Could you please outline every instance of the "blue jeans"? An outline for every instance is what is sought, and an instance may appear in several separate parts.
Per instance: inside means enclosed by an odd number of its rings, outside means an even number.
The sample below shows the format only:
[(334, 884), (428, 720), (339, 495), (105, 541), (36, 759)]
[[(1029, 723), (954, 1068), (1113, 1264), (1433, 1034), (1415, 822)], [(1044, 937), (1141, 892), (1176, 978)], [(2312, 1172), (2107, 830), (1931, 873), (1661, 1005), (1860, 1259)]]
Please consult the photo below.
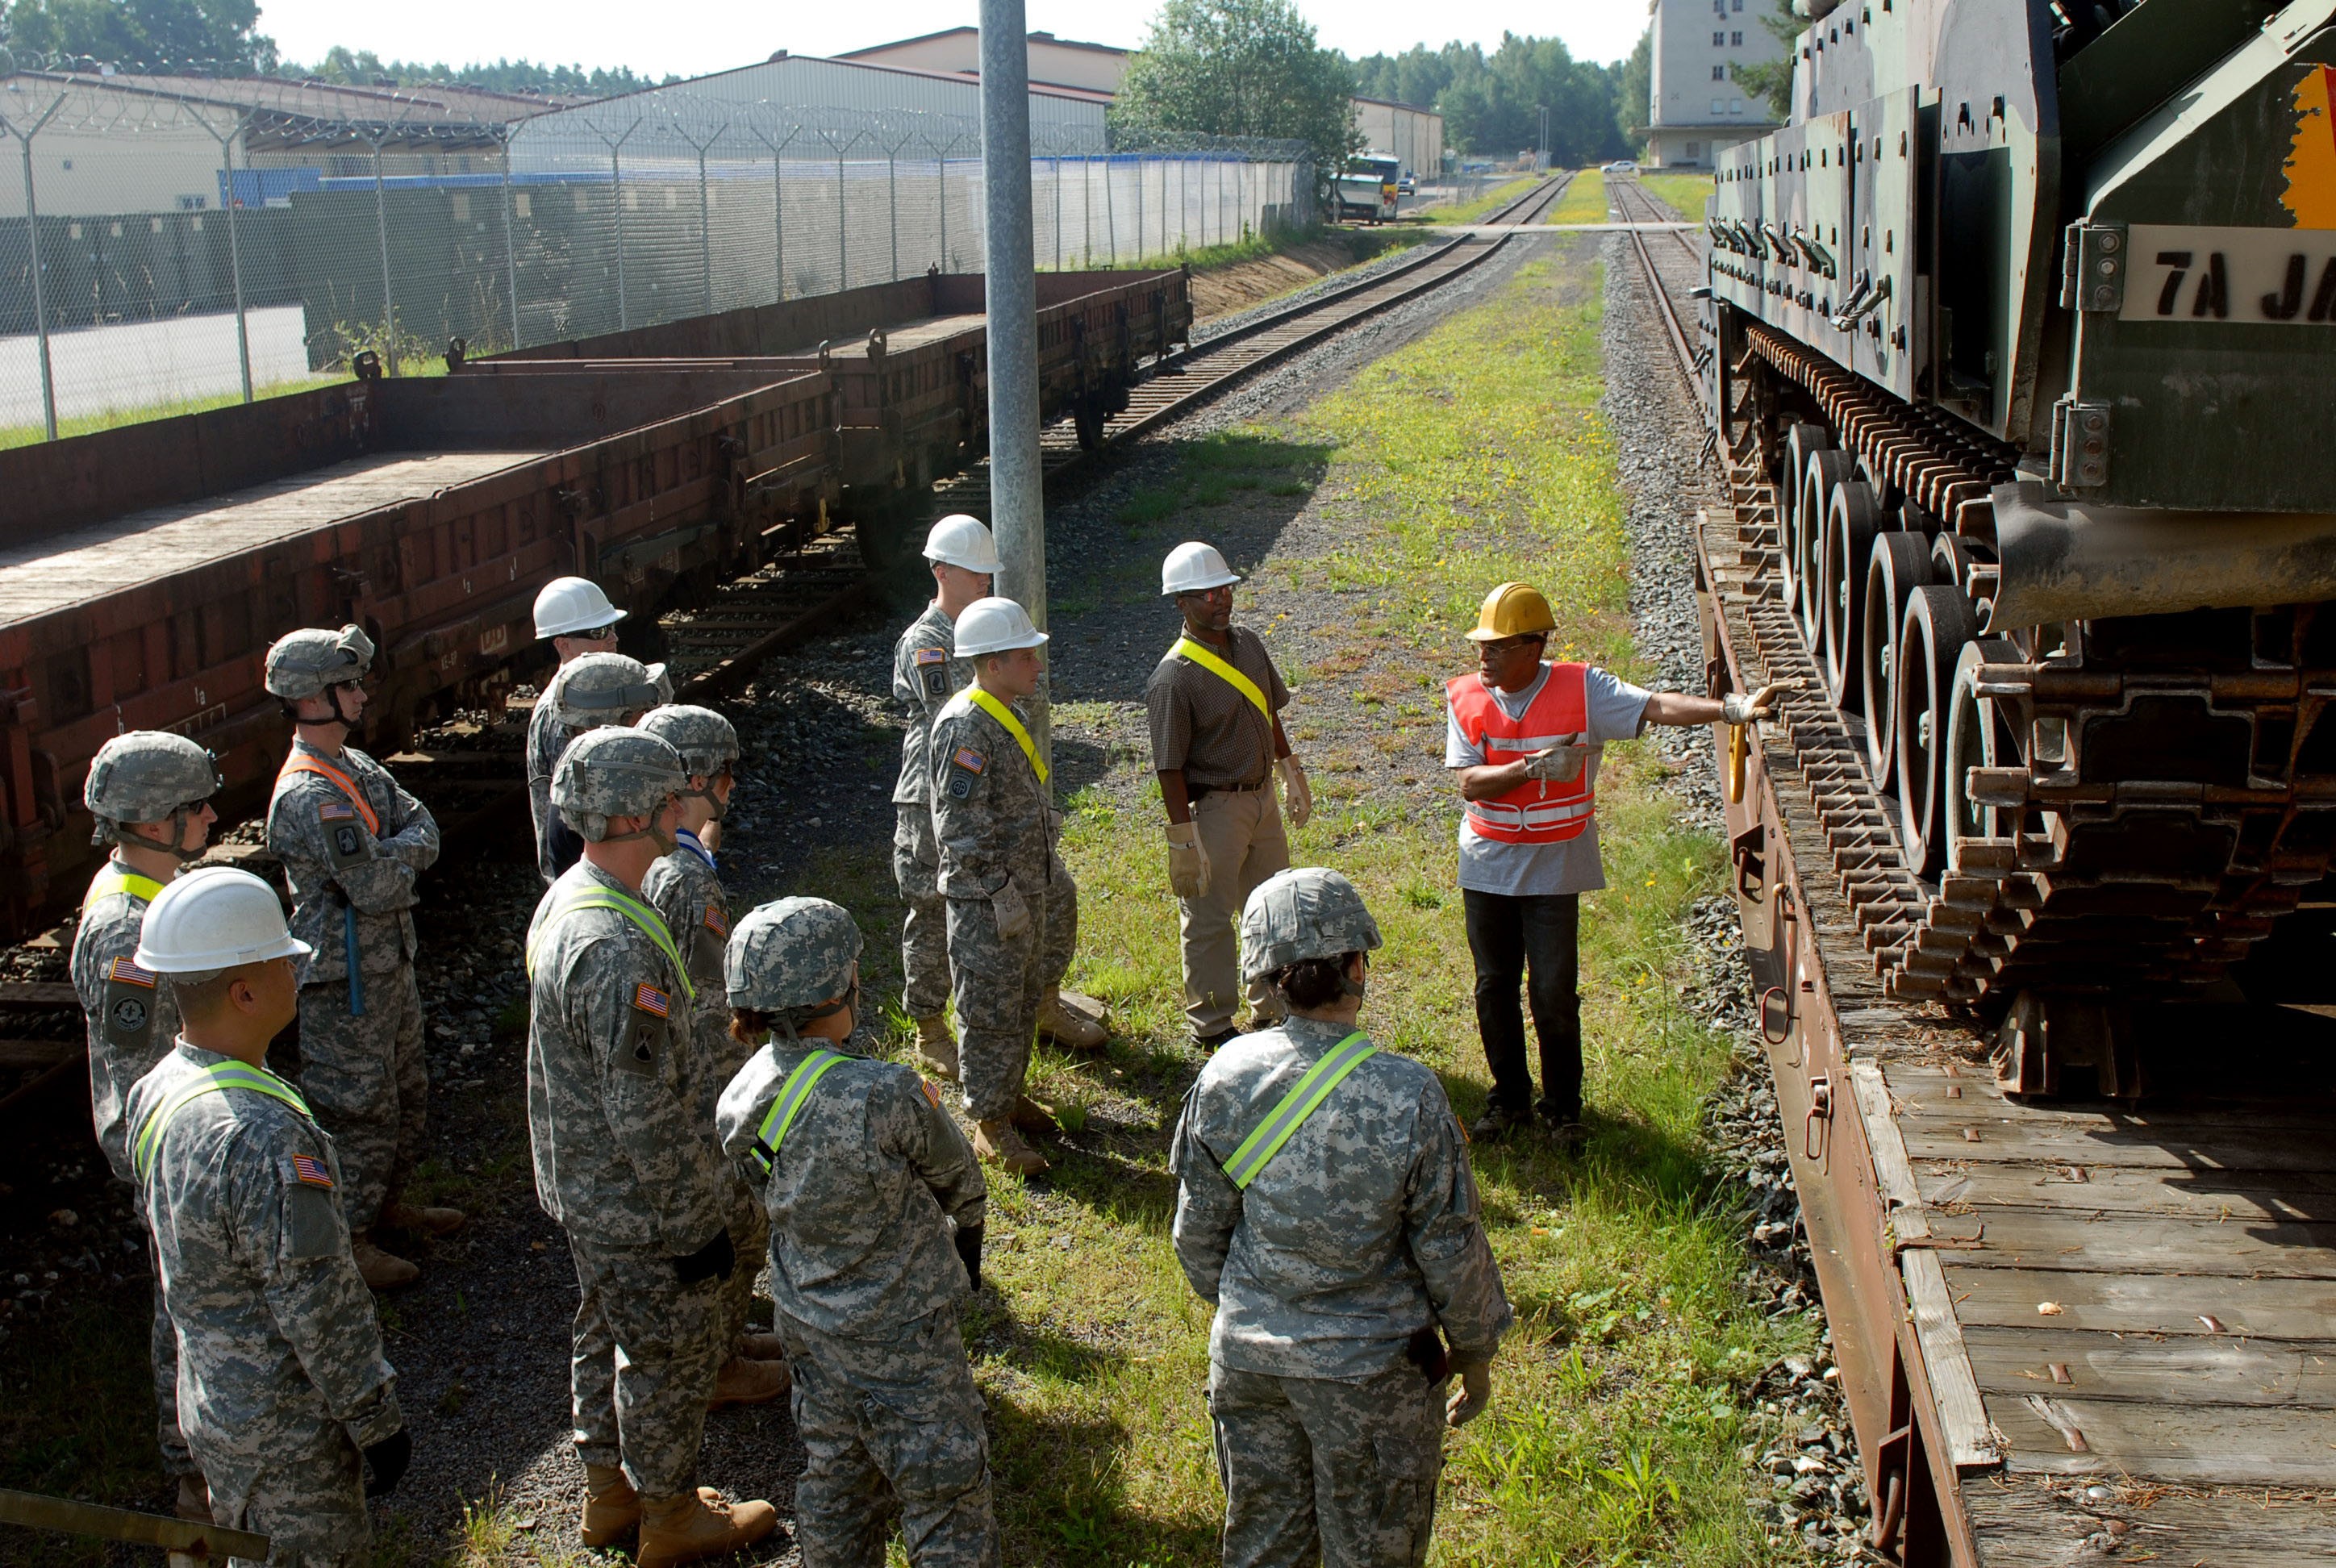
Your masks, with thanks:
[(1532, 1076), (1528, 1067), (1519, 989), (1523, 983), (1538, 1039), (1542, 1088), (1537, 1108), (1557, 1120), (1577, 1120), (1581, 1115), (1582, 1066), (1578, 990), (1578, 894), (1511, 896), (1462, 889), (1465, 930), (1475, 968), (1475, 1003), (1480, 1036), (1494, 1084), (1491, 1105), (1519, 1114), (1535, 1106)]

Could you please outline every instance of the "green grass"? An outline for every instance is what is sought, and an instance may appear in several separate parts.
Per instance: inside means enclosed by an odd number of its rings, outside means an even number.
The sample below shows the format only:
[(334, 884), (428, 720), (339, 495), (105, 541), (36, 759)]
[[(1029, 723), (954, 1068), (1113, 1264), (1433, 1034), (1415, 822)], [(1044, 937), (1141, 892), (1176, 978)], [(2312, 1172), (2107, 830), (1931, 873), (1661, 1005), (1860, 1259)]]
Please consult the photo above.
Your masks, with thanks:
[(1586, 169), (1577, 171), (1564, 196), (1543, 221), (1553, 224), (1603, 222), (1609, 214), (1602, 171), (1596, 169)]
[[(59, 419), (59, 438), (83, 434), (137, 423), (187, 415), (237, 404), (243, 400), (239, 391), (205, 396), (163, 401)], [(286, 394), (346, 381), (346, 375), (336, 375), (297, 379), (255, 386), (255, 398)], [(34, 444), (45, 440), (44, 425), (37, 424), (0, 427), (0, 449)]]
[(1711, 175), (1673, 174), (1641, 174), (1639, 181), (1649, 192), (1666, 203), (1689, 221), (1700, 222), (1715, 184)]
[(1489, 190), (1468, 202), (1436, 206), (1421, 209), (1419, 215), (1433, 222), (1458, 224), (1475, 222), (1498, 207), (1521, 196), (1539, 180), (1539, 176), (1524, 175)]
[(1388, 250), (1421, 243), (1426, 236), (1396, 229), (1361, 229), (1319, 224), (1300, 229), (1247, 235), (1240, 240), (1200, 248), (1180, 248), (1137, 259), (1124, 259), (1114, 264), (1099, 258), (1068, 258), (1063, 270), (1150, 270), (1189, 265), (1197, 272), (1216, 270), (1281, 254), (1309, 245), (1331, 241), (1344, 247), (1352, 265), (1367, 261)]

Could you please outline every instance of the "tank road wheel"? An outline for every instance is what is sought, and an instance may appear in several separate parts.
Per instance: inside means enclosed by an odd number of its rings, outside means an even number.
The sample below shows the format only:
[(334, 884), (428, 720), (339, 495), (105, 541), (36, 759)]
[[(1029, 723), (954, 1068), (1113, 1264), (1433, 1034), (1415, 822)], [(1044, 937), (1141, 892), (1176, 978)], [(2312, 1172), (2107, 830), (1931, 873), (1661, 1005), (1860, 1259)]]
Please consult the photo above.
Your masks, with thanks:
[(1944, 784), (1949, 701), (1958, 658), (1977, 628), (1969, 603), (1958, 588), (1928, 584), (1913, 589), (1903, 618), (1896, 647), (1894, 744), (1903, 844), (1909, 870), (1924, 881), (1934, 879), (1943, 864), (1946, 842)]
[(1782, 470), (1776, 485), (1780, 552), (1780, 572), (1787, 610), (1796, 608), (1800, 593), (1800, 564), (1804, 522), (1801, 509), (1802, 492), (1811, 456), (1829, 446), (1829, 438), (1824, 427), (1810, 423), (1792, 425), (1786, 437)]
[(1861, 678), (1865, 697), (1867, 757), (1875, 789), (1886, 791), (1895, 779), (1895, 640), (1913, 589), (1934, 581), (1927, 540), (1920, 533), (1893, 531), (1877, 534), (1873, 541), (1865, 584), (1862, 631)]
[(1980, 696), (1976, 688), (1987, 665), (2020, 662), (2020, 653), (2006, 638), (1983, 638), (1966, 644), (1958, 658), (1949, 700), (1944, 786), (1945, 831), (1948, 838), (1945, 864), (1960, 871), (1959, 848), (1964, 839), (2010, 836), (2018, 829), (2018, 813), (2004, 812), (1972, 802), (1968, 792), (1968, 769), (2017, 765), (2020, 760), (2014, 739), (1991, 699)]
[(1823, 606), (1823, 658), (1829, 695), (1837, 708), (1854, 709), (1864, 701), (1862, 682), (1864, 575), (1883, 511), (1874, 486), (1862, 480), (1849, 480), (1836, 488), (1826, 517), (1819, 585)]
[(1806, 526), (1799, 534), (1800, 549), (1795, 565), (1796, 578), (1793, 608), (1806, 645), (1814, 657), (1819, 652), (1824, 619), (1824, 601), (1820, 599), (1825, 523), (1830, 512), (1835, 493), (1853, 475), (1854, 460), (1849, 453), (1828, 450), (1812, 453), (1803, 482), (1801, 511)]

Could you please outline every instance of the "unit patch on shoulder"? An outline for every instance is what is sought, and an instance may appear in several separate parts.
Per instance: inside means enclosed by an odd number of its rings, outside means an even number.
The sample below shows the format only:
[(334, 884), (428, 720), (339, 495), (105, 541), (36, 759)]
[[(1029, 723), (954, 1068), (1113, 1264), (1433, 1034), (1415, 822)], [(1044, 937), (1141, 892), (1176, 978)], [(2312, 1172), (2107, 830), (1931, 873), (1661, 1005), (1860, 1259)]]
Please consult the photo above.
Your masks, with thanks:
[(978, 777), (987, 769), (986, 755), (970, 747), (959, 746), (953, 751), (948, 790), (952, 798), (961, 801), (969, 800)]
[(329, 1169), (324, 1162), (306, 1154), (296, 1154), (291, 1157), (290, 1165), (293, 1178), (302, 1184), (329, 1190), (336, 1186)]
[(112, 962), (108, 976), (109, 979), (115, 982), (140, 986), (151, 989), (157, 983), (155, 974), (141, 969), (129, 957), (117, 957)]
[(662, 1018), (670, 1018), (671, 999), (668, 994), (643, 981), (637, 985), (632, 1005), (640, 1010)]

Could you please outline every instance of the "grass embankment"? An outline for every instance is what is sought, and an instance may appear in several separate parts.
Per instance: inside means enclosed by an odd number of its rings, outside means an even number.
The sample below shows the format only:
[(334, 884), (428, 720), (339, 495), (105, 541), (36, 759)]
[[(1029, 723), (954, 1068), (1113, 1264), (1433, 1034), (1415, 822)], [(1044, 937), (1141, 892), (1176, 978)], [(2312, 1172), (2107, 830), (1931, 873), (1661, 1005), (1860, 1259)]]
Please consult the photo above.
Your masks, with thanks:
[(1651, 194), (1669, 206), (1689, 222), (1700, 222), (1706, 211), (1706, 204), (1716, 183), (1711, 176), (1690, 174), (1641, 174), (1639, 181)]
[[(1208, 507), (1290, 483), (1324, 453), (1319, 500), (1345, 527), (1329, 553), (1269, 555), (1244, 589), (1244, 615), (1288, 646), (1307, 622), (1337, 640), (1298, 669), (1292, 737), (1316, 766), (1318, 815), (1294, 836), (1298, 862), (1335, 865), (1358, 881), (1386, 933), (1365, 1018), (1378, 1041), (1436, 1066), (1465, 1116), (1484, 1101), (1446, 806), (1400, 805), (1374, 785), (1388, 761), (1441, 784), (1438, 679), (1466, 664), (1458, 640), (1487, 584), (1513, 576), (1537, 580), (1561, 609), (1560, 649), (1630, 670), (1626, 541), (1611, 441), (1600, 419), (1599, 308), (1591, 268), (1580, 258), (1532, 268), (1504, 297), (1380, 364), (1289, 428), (1219, 436), (1193, 450), (1169, 499), (1137, 495), (1122, 523), (1159, 544), (1211, 531)], [(1698, 1132), (1698, 1105), (1724, 1071), (1727, 1047), (1679, 1005), (1689, 967), (1680, 920), (1692, 899), (1723, 887), (1721, 845), (1676, 825), (1651, 758), (1613, 748), (1601, 789), (1611, 890), (1584, 900), (1582, 959), (1593, 1142), (1572, 1165), (1527, 1143), (1475, 1151), (1488, 1224), (1520, 1321), (1495, 1370), (1496, 1407), (1450, 1443), (1436, 1562), (1760, 1563), (1770, 1553), (1744, 1507), (1748, 1378), (1807, 1334), (1767, 1324), (1737, 1292), (1746, 1257)], [(1104, 1156), (1068, 1154), (1044, 1183), (997, 1182), (992, 1231), (1016, 1236), (989, 1266), (1001, 1294), (968, 1329), (1000, 1430), (996, 1452), (1009, 1561), (1090, 1564), (1212, 1563), (1220, 1508), (1203, 1398), (1209, 1312), (1186, 1289), (1168, 1241), (1174, 1191), (1158, 1134)], [(1181, 1057), (1176, 949), (1142, 757), (1127, 757), (1073, 800), (1064, 848), (1084, 887), (1079, 984), (1110, 998), (1124, 1041), (1100, 1067), (1044, 1061), (1041, 1089), (1077, 1109), (1146, 1086), (1163, 1135), (1192, 1066)], [(1065, 708), (1066, 732), (1105, 716)]]
[(1609, 215), (1603, 173), (1598, 169), (1585, 169), (1576, 172), (1564, 195), (1543, 221), (1551, 224), (1595, 223), (1605, 221)]

